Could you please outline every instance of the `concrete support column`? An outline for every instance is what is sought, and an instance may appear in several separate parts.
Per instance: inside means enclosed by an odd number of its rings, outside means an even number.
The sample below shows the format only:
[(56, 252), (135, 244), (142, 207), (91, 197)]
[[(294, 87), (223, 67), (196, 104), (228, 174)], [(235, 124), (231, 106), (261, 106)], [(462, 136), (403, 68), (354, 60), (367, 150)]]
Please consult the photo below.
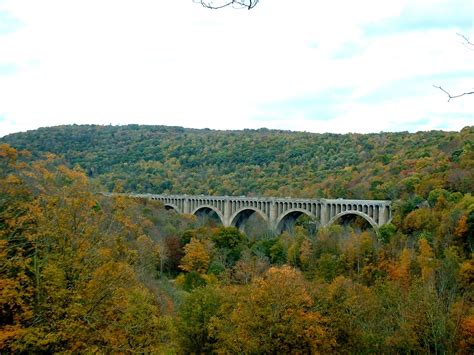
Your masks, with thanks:
[(224, 221), (223, 220), (223, 225), (226, 227), (230, 226), (231, 222), (230, 220), (231, 216), (231, 204), (229, 200), (225, 200), (223, 211)]
[(190, 214), (191, 212), (189, 200), (189, 198), (187, 197), (184, 198), (183, 209), (183, 213), (186, 214)]
[(322, 226), (324, 226), (328, 224), (329, 220), (329, 211), (328, 211), (330, 207), (324, 201), (321, 206), (321, 220), (320, 222)]
[(277, 208), (277, 203), (276, 205), (275, 201), (272, 201), (270, 206), (269, 217), (269, 226), (271, 230), (275, 230), (277, 226), (276, 227), (276, 222), (278, 217)]
[(383, 206), (379, 206), (379, 226), (384, 224), (387, 223), (386, 208), (386, 206), (382, 205)]

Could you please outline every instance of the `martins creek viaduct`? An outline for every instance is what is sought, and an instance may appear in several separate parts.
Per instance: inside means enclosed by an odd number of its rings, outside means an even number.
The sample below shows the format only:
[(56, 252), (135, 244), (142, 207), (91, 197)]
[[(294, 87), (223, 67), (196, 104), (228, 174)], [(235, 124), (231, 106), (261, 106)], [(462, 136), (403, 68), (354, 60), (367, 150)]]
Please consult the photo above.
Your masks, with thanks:
[(224, 226), (234, 226), (241, 229), (247, 220), (252, 214), (257, 213), (266, 222), (269, 229), (279, 233), (287, 227), (292, 225), (300, 215), (305, 214), (315, 223), (321, 226), (326, 226), (330, 225), (342, 217), (348, 215), (355, 215), (364, 218), (377, 232), (379, 227), (391, 221), (392, 216), (391, 201), (383, 200), (318, 199), (287, 198), (269, 197), (246, 197), (191, 195), (132, 194), (126, 194), (131, 197), (142, 198), (160, 201), (168, 209), (172, 209), (181, 214), (203, 215), (216, 214)]

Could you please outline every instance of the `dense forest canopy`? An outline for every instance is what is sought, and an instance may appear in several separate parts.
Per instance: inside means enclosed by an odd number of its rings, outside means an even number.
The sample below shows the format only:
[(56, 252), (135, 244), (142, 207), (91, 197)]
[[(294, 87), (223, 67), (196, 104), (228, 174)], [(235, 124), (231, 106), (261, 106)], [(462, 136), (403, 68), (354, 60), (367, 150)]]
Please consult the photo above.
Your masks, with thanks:
[(132, 125), (122, 126), (73, 125), (46, 128), (5, 136), (0, 140), (16, 148), (30, 150), (36, 159), (48, 151), (61, 156), (70, 167), (78, 165), (95, 181), (100, 183), (105, 190), (112, 191), (119, 184), (125, 191), (174, 194), (251, 195), (308, 197), (394, 199), (416, 194), (425, 197), (434, 188), (442, 188), (450, 191), (469, 192), (474, 190), (474, 171), (472, 166), (474, 127), (466, 127), (460, 132), (435, 131), (411, 133), (405, 132), (369, 134), (320, 134), (262, 129), (237, 131), (221, 131), (189, 129), (177, 127)]
[[(263, 353), (447, 353), (472, 354), (474, 350), (474, 128), (468, 126), (460, 132), (429, 132), (332, 135), (265, 130), (219, 131), (136, 125), (119, 127), (103, 126), (61, 126), (5, 136), (0, 144), (0, 353), (7, 353)], [(106, 189), (146, 192), (390, 198), (394, 200), (394, 219), (376, 232), (353, 221), (320, 228), (303, 218), (279, 236), (263, 228), (226, 228), (210, 219), (173, 213), (157, 202), (96, 193)]]

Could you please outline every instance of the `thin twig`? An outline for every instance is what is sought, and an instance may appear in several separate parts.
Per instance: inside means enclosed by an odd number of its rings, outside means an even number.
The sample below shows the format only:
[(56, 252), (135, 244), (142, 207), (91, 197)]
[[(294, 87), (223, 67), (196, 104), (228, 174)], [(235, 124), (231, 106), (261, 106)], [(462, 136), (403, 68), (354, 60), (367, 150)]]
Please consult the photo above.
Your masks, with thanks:
[(221, 9), (231, 5), (236, 5), (240, 7), (248, 8), (249, 10), (256, 6), (259, 1), (260, 0), (228, 0), (224, 3), (221, 5), (214, 5), (214, 1), (212, 0), (194, 0), (194, 2), (200, 2), (203, 7), (211, 9)]
[[(474, 43), (470, 41), (470, 39), (466, 36), (460, 33), (455, 33), (459, 36), (465, 41), (464, 46), (471, 50), (474, 50)], [(468, 47), (469, 46), (471, 47)]]
[(442, 91), (447, 94), (448, 98), (448, 102), (450, 102), (450, 100), (454, 98), (458, 98), (463, 96), (465, 95), (469, 95), (474, 94), (474, 91), (469, 92), (465, 92), (461, 94), (456, 95), (452, 95), (447, 91), (440, 86), (433, 85), (433, 87), (440, 89)]

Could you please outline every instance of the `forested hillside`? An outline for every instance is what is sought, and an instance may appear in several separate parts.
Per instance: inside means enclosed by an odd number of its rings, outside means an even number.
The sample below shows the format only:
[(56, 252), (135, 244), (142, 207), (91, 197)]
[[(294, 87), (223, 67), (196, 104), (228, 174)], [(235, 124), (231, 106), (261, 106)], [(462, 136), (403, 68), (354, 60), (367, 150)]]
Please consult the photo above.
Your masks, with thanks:
[(321, 134), (268, 130), (220, 131), (187, 129), (176, 127), (131, 125), (125, 126), (73, 126), (45, 128), (7, 136), (0, 139), (18, 149), (28, 149), (36, 159), (45, 151), (61, 155), (70, 166), (80, 165), (89, 177), (101, 183), (104, 188), (111, 191), (119, 184), (126, 191), (158, 193), (178, 193), (222, 195), (260, 195), (275, 196), (394, 199), (408, 196), (414, 193), (424, 197), (434, 188), (442, 188), (452, 191), (468, 192), (474, 190), (474, 170), (472, 164), (474, 149), (474, 127), (466, 127), (460, 132), (446, 132), (438, 131), (411, 133), (347, 134)]
[[(261, 130), (232, 132), (144, 126), (107, 127), (99, 126), (63, 126), (7, 136), (1, 139), (13, 145), (0, 144), (0, 353), (159, 353), (176, 354), (199, 353), (424, 353), (473, 354), (474, 350), (474, 127), (468, 127), (459, 132), (435, 132), (332, 135)], [(292, 196), (386, 198), (394, 199), (393, 220), (376, 231), (354, 222), (321, 227), (303, 218), (280, 235), (257, 228), (246, 234), (233, 227), (225, 228), (214, 221), (189, 215), (178, 215), (153, 201), (128, 198), (122, 195), (106, 196), (96, 191), (104, 189), (173, 193), (256, 194)]]

